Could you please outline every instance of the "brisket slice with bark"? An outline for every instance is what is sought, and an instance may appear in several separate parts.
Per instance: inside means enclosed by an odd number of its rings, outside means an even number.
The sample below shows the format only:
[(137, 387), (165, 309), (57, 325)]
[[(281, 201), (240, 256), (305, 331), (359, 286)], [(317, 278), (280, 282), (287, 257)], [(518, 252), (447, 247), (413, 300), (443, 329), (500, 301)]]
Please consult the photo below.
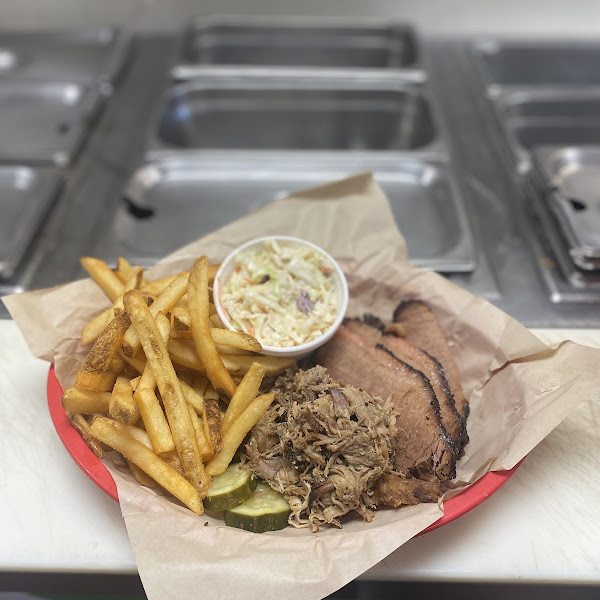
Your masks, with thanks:
[(421, 372), (399, 359), (382, 344), (372, 345), (342, 325), (331, 340), (317, 352), (317, 363), (327, 368), (332, 378), (361, 389), (373, 396), (386, 400), (390, 397), (398, 414), (397, 421), (398, 433), (396, 439), (395, 470), (404, 475), (433, 474), (442, 480), (452, 479), (455, 474), (456, 458), (452, 441), (441, 421), (439, 404), (430, 382)]
[(454, 400), (440, 363), (433, 357), (403, 339), (393, 335), (383, 333), (374, 326), (367, 324), (373, 320), (367, 322), (356, 319), (347, 319), (344, 324), (349, 329), (361, 337), (368, 343), (373, 345), (380, 343), (387, 347), (396, 357), (424, 374), (430, 382), (439, 403), (441, 420), (444, 427), (450, 436), (454, 445), (454, 452), (457, 457), (462, 455), (464, 447), (468, 440), (465, 423), (456, 408)]
[(459, 373), (445, 336), (433, 311), (423, 302), (419, 300), (408, 300), (399, 304), (395, 310), (393, 317), (394, 321), (402, 324), (406, 333), (405, 337), (406, 341), (418, 347), (437, 359), (441, 365), (447, 381), (454, 398), (456, 408), (465, 422), (469, 412), (468, 402), (463, 393)]

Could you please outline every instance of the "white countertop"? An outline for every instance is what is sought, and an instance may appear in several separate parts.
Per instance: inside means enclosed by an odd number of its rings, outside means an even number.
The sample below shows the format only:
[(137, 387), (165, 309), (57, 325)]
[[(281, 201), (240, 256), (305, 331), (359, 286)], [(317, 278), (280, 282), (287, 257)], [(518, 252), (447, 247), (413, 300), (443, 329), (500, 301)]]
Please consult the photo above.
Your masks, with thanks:
[[(600, 584), (600, 521), (596, 507), (600, 491), (600, 407), (583, 404), (534, 449), (510, 481), (492, 497), (466, 515), (432, 533), (412, 540), (363, 576), (371, 579), (562, 582)], [(14, 322), (0, 319), (0, 504), (0, 571), (124, 573), (136, 573), (135, 562), (118, 505), (95, 486), (75, 465), (55, 433), (46, 405), (46, 379), (49, 365), (31, 356)], [(536, 330), (547, 343), (567, 338), (589, 345), (600, 346), (600, 331)]]

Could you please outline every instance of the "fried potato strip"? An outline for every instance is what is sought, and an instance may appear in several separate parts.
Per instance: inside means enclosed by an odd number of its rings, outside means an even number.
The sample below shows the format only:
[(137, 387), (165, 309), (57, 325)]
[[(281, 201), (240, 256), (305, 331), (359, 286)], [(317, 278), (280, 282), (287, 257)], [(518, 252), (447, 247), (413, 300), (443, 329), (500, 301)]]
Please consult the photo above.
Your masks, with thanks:
[(104, 417), (96, 417), (92, 423), (90, 429), (92, 436), (114, 449), (138, 467), (195, 513), (199, 515), (203, 513), (202, 502), (195, 487), (170, 466), (145, 446), (126, 433), (114, 426), (112, 420)]
[(221, 423), (221, 431), (224, 436), (232, 424), (244, 411), (256, 397), (265, 374), (266, 368), (261, 364), (254, 361), (238, 386), (235, 393), (230, 402), (224, 417)]
[(236, 386), (231, 376), (225, 367), (210, 334), (209, 317), (208, 272), (208, 257), (203, 256), (196, 261), (189, 275), (188, 292), (188, 300), (191, 322), (191, 329), (197, 352), (204, 367), (208, 378), (218, 391), (221, 391), (230, 398), (234, 394)]
[[(176, 277), (171, 283), (154, 301), (151, 305), (149, 311), (154, 318), (160, 312), (166, 313), (170, 311), (181, 297), (185, 294), (187, 286), (187, 276), (182, 274)], [(140, 346), (140, 341), (135, 328), (131, 327), (126, 333), (123, 339), (122, 346), (122, 350), (126, 356), (133, 357)]]
[(111, 301), (115, 301), (123, 293), (124, 285), (112, 269), (102, 260), (91, 257), (82, 257), (80, 261), (83, 267)]
[(216, 455), (206, 466), (206, 470), (209, 475), (215, 476), (223, 473), (227, 468), (240, 445), (249, 431), (258, 421), (266, 411), (274, 399), (274, 394), (265, 394), (256, 398), (232, 424), (223, 439), (221, 452)]
[(140, 419), (140, 411), (133, 397), (133, 391), (131, 387), (129, 378), (122, 376), (118, 376), (112, 391), (111, 398), (109, 405), (109, 413), (112, 418), (127, 424), (134, 424)]
[(181, 390), (180, 384), (155, 321), (144, 301), (139, 291), (134, 290), (126, 293), (124, 297), (124, 304), (139, 338), (148, 362), (151, 367), (164, 404), (166, 414), (176, 448), (187, 477), (202, 498), (205, 494), (209, 484), (200, 455), (195, 434), (185, 399)]
[(66, 389), (63, 393), (62, 404), (65, 411), (74, 413), (93, 414), (108, 413), (111, 395), (110, 391), (98, 392), (71, 387)]

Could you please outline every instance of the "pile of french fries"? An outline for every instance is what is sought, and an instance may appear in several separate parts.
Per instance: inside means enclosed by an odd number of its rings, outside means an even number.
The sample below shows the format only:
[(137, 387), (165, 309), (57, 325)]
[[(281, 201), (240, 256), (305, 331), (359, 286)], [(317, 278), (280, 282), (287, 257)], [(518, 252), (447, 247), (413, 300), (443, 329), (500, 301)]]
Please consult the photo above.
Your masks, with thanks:
[(247, 434), (265, 412), (273, 400), (273, 394), (258, 395), (264, 376), (277, 375), (294, 364), (294, 359), (260, 356), (261, 344), (250, 335), (225, 329), (211, 301), (213, 280), (219, 265), (209, 265), (208, 257), (202, 256), (194, 263), (192, 270), (147, 283), (142, 267), (134, 267), (121, 257), (114, 270), (101, 260), (85, 257), (81, 261), (84, 268), (112, 302), (112, 306), (87, 323), (82, 330), (82, 345), (93, 344), (76, 378), (74, 387), (64, 390), (62, 402), (70, 421), (97, 456), (102, 457), (104, 450), (113, 449), (123, 456), (136, 480), (143, 485), (165, 490), (199, 515), (203, 513), (203, 501), (211, 482), (211, 478), (224, 472)]

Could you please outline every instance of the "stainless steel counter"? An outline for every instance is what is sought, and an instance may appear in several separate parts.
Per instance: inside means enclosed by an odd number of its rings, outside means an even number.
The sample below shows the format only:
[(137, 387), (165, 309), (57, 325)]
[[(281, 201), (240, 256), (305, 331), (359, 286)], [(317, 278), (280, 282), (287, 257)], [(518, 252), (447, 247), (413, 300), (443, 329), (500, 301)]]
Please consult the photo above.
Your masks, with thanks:
[[(492, 139), (494, 134), (476, 98), (477, 90), (471, 83), (469, 70), (464, 68), (464, 42), (438, 42), (427, 44), (423, 60), (428, 76), (429, 93), (435, 101), (450, 152), (454, 186), (463, 203), (474, 241), (476, 269), (471, 273), (454, 273), (446, 276), (478, 295), (484, 296), (527, 325), (539, 327), (600, 327), (600, 311), (597, 304), (575, 303), (555, 304), (551, 299), (544, 285), (532, 250), (532, 224), (514, 181), (507, 175)], [(127, 241), (127, 231), (115, 231), (119, 215), (137, 210), (126, 203), (125, 192), (133, 174), (144, 164), (144, 154), (157, 134), (153, 129), (158, 107), (170, 81), (170, 73), (181, 41), (172, 37), (143, 37), (135, 40), (127, 70), (88, 138), (77, 160), (67, 171), (63, 191), (47, 215), (43, 226), (14, 277), (0, 285), (1, 292), (51, 286), (84, 276), (78, 260), (81, 255), (106, 255), (115, 238)], [(188, 240), (174, 239), (160, 241), (161, 248), (168, 252)]]

